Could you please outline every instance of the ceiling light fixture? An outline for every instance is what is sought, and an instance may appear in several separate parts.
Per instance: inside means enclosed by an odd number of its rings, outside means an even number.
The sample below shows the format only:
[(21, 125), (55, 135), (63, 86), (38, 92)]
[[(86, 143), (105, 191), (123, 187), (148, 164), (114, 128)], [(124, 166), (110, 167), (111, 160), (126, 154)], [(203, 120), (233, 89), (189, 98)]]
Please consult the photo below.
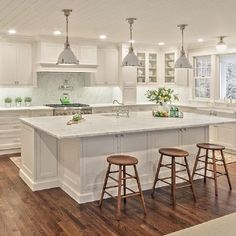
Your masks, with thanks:
[(103, 34), (98, 37), (101, 39), (107, 39), (107, 36), (104, 34)]
[(68, 18), (70, 14), (73, 11), (70, 9), (64, 9), (61, 11), (63, 11), (66, 18), (66, 40), (64, 49), (59, 56), (57, 63), (59, 65), (75, 65), (79, 64), (79, 62), (74, 54), (71, 49), (70, 46), (68, 38)]
[(133, 27), (132, 29), (135, 20), (137, 19), (135, 18), (128, 18), (126, 19), (130, 26), (130, 41), (129, 39), (130, 44), (128, 53), (124, 58), (122, 64), (122, 66), (138, 66), (139, 64), (138, 57), (135, 55), (133, 47), (133, 40), (132, 36), (134, 35), (132, 35)]
[(159, 42), (158, 45), (161, 46), (165, 45), (165, 43), (163, 42)]
[(12, 35), (16, 34), (16, 30), (14, 29), (10, 29), (9, 28), (8, 33)]
[(56, 30), (52, 33), (57, 36), (60, 35), (61, 35), (61, 31), (57, 30)]
[(202, 38), (200, 38), (196, 41), (200, 42), (204, 42), (204, 39)]
[(187, 24), (183, 24), (176, 26), (179, 27), (182, 33), (181, 47), (180, 56), (176, 61), (175, 64), (175, 68), (182, 68), (191, 69), (192, 67), (192, 66), (189, 61), (185, 54), (184, 45), (184, 29), (186, 28)]
[(227, 45), (226, 44), (223, 40), (226, 36), (219, 36), (218, 39), (219, 37), (219, 41), (216, 45), (216, 50), (219, 52), (223, 52), (227, 49)]

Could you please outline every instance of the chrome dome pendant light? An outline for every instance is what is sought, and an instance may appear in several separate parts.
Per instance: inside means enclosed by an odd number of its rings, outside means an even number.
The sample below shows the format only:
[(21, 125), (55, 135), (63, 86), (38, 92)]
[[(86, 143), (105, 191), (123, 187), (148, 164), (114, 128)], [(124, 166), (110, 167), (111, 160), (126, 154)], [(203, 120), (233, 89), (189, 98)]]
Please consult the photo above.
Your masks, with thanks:
[(130, 38), (129, 43), (130, 41), (129, 51), (128, 53), (123, 60), (122, 65), (123, 66), (138, 66), (139, 64), (138, 57), (135, 55), (133, 47), (133, 40), (132, 35), (133, 31), (132, 33), (133, 27), (132, 29), (135, 20), (137, 19), (135, 18), (128, 18), (126, 19), (130, 26)]
[(183, 42), (184, 36), (184, 30), (187, 25), (188, 24), (183, 24), (176, 26), (179, 27), (182, 32), (181, 48), (180, 57), (176, 60), (175, 64), (175, 68), (182, 68), (191, 69), (192, 67), (192, 66), (189, 61), (185, 54), (184, 45), (184, 40)]
[(226, 44), (223, 40), (226, 36), (220, 36), (218, 37), (220, 41), (216, 44), (216, 50), (219, 52), (223, 52), (227, 49), (227, 45)]
[(64, 45), (65, 45), (64, 49), (61, 53), (58, 58), (57, 65), (75, 65), (79, 64), (79, 62), (74, 54), (71, 49), (70, 46), (68, 38), (68, 18), (70, 14), (73, 11), (70, 9), (63, 9), (64, 14), (66, 17), (66, 41)]

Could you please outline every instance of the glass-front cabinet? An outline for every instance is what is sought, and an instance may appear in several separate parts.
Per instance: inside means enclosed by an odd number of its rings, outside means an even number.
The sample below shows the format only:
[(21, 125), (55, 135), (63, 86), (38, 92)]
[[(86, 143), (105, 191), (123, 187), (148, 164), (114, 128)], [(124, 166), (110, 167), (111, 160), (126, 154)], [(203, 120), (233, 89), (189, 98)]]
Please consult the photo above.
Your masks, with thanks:
[(172, 53), (166, 53), (164, 54), (165, 66), (165, 83), (175, 83), (175, 70), (174, 66), (175, 62), (175, 54), (174, 52)]
[(145, 52), (138, 52), (137, 55), (139, 62), (140, 65), (138, 66), (137, 71), (137, 82), (140, 84), (152, 83), (156, 83), (157, 81), (157, 53)]

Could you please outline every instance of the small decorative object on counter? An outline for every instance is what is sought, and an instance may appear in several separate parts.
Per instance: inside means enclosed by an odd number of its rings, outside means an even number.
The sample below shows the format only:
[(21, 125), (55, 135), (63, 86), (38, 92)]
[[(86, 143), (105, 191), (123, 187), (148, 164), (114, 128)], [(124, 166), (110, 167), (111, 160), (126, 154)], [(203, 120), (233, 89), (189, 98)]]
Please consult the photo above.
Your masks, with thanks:
[(32, 101), (32, 98), (30, 97), (25, 97), (24, 100), (26, 106), (30, 106)]
[(67, 125), (78, 124), (79, 121), (84, 120), (82, 116), (82, 114), (78, 113), (74, 115), (73, 116), (71, 121), (70, 119), (67, 123)]
[[(174, 90), (170, 88), (161, 87), (156, 90), (148, 90), (146, 93), (146, 95), (149, 100), (150, 101), (154, 101), (158, 105), (156, 109), (153, 112), (153, 116), (156, 117), (167, 117), (171, 116), (170, 113), (170, 109), (168, 103), (170, 103), (175, 100), (179, 100), (178, 95), (176, 94), (174, 94)], [(171, 111), (172, 116), (173, 115), (173, 111)]]
[(70, 104), (70, 97), (68, 93), (63, 93), (62, 97), (60, 99), (61, 104)]
[(7, 107), (11, 107), (12, 103), (12, 98), (8, 97), (7, 96), (4, 100), (6, 108)]
[(17, 97), (16, 96), (15, 101), (17, 107), (21, 106), (22, 100), (22, 98), (21, 97)]

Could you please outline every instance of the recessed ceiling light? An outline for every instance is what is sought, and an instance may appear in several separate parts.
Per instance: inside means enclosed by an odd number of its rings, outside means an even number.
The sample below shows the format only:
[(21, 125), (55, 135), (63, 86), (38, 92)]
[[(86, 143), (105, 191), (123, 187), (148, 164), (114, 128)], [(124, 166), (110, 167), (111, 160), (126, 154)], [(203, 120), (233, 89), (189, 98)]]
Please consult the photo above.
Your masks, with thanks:
[(98, 37), (101, 39), (106, 39), (108, 37), (104, 34), (103, 34)]
[(158, 45), (161, 46), (165, 45), (165, 43), (163, 42), (159, 42)]
[(200, 38), (196, 41), (200, 42), (204, 42), (204, 39), (202, 38)]
[(16, 34), (16, 30), (14, 29), (10, 29), (9, 28), (8, 33), (12, 35), (15, 34)]
[(56, 30), (52, 33), (55, 35), (61, 35), (61, 31), (57, 30)]

